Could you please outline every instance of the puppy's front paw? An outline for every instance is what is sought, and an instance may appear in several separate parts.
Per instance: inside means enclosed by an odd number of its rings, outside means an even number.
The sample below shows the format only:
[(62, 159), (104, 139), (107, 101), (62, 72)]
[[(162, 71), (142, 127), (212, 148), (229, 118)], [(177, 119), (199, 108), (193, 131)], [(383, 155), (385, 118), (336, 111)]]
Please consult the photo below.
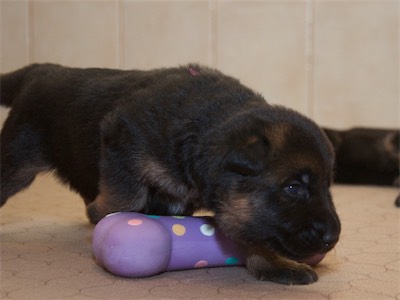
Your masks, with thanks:
[(268, 281), (288, 285), (305, 285), (318, 281), (318, 276), (310, 266), (273, 255), (264, 255), (254, 254), (247, 257), (246, 262), (246, 266), (249, 273), (259, 280)]
[(90, 204), (89, 204), (86, 209), (86, 213), (89, 219), (92, 224), (96, 224), (106, 215), (103, 213), (99, 212), (95, 202), (94, 202)]
[(109, 198), (105, 197), (103, 193), (100, 193), (93, 202), (88, 205), (86, 209), (86, 212), (89, 219), (92, 224), (96, 224), (103, 218), (108, 214), (113, 212), (120, 211), (109, 204)]
[(295, 263), (291, 265), (281, 266), (270, 268), (260, 268), (260, 266), (254, 268), (248, 268), (250, 274), (251, 274), (256, 278), (263, 281), (269, 281), (287, 285), (303, 285), (310, 284), (318, 280), (318, 276), (308, 265)]

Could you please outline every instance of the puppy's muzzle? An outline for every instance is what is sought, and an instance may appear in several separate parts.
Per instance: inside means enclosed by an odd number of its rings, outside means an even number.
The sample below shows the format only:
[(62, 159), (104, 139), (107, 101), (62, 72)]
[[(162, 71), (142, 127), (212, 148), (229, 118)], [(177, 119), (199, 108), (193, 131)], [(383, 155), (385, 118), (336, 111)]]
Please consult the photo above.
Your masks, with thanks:
[(314, 221), (312, 225), (314, 230), (318, 233), (317, 238), (315, 241), (315, 246), (316, 252), (325, 253), (329, 251), (334, 248), (337, 243), (338, 242), (341, 230), (341, 227), (339, 219), (336, 213), (331, 211), (328, 211), (317, 219), (317, 221)]

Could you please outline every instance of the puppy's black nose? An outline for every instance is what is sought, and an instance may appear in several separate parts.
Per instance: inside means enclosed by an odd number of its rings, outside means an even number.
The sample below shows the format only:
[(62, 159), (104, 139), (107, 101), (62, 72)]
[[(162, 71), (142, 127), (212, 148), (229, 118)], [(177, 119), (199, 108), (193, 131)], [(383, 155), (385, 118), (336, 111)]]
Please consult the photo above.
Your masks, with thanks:
[(326, 248), (332, 248), (337, 242), (339, 238), (339, 235), (330, 233), (325, 233), (322, 238), (323, 242), (324, 243)]

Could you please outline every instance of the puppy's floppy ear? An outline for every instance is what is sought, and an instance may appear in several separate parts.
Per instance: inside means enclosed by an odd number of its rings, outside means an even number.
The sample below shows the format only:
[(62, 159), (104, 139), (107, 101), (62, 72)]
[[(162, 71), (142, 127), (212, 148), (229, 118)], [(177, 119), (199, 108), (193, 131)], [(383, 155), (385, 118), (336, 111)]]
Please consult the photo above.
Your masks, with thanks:
[(244, 134), (242, 133), (235, 137), (231, 147), (227, 152), (223, 162), (223, 167), (225, 171), (235, 173), (244, 176), (255, 176), (261, 173), (263, 169), (264, 160), (268, 153), (269, 143), (267, 139), (264, 135), (254, 134)]

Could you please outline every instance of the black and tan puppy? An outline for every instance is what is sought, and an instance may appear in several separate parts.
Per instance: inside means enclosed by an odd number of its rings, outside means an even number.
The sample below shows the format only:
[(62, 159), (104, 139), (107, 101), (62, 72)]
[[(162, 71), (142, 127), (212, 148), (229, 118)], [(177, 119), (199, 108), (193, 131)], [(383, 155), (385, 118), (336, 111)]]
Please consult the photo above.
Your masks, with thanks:
[(148, 71), (126, 71), (99, 69), (76, 69), (47, 64), (32, 65), (1, 77), (1, 103), (13, 107), (1, 133), (1, 203), (30, 184), (39, 172), (52, 170), (83, 197), (91, 223), (96, 223), (107, 214), (116, 211), (130, 211), (168, 215), (189, 215), (200, 208), (214, 211), (217, 223), (226, 234), (242, 244), (247, 257), (247, 270), (257, 278), (287, 284), (307, 284), (317, 280), (317, 275), (310, 267), (294, 261), (330, 251), (339, 239), (340, 223), (329, 192), (334, 164), (334, 152), (325, 134), (309, 119), (289, 109), (267, 104), (263, 98), (234, 79), (217, 71), (195, 65), (177, 68)]
[[(339, 183), (381, 185), (399, 187), (400, 185), (399, 175), (400, 165), (400, 133), (398, 129), (353, 128), (353, 129), (338, 131), (340, 130), (324, 129), (334, 147), (336, 155), (336, 160), (335, 181)], [(395, 206), (400, 207), (400, 196), (395, 199)]]

